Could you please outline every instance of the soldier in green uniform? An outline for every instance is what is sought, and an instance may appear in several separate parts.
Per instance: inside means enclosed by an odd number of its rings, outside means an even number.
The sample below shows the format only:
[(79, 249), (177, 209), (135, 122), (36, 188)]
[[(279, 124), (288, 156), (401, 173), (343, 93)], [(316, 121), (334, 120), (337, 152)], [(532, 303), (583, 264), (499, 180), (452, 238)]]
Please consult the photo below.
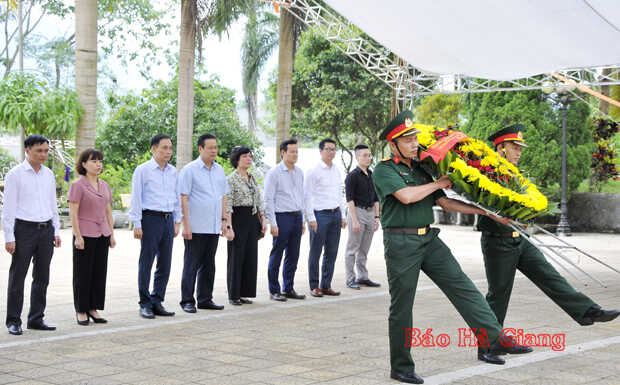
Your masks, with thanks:
[[(604, 310), (588, 297), (574, 289), (556, 270), (546, 259), (540, 251), (516, 232), (510, 227), (491, 220), (487, 217), (481, 217), (477, 223), (478, 230), (482, 231), (481, 246), (483, 254), (488, 285), (487, 301), (494, 312), (499, 323), (503, 325), (514, 281), (515, 273), (518, 269), (571, 317), (581, 325), (591, 325), (595, 322), (605, 322), (613, 320), (620, 314), (619, 310)], [(515, 124), (499, 131), (488, 138), (496, 147), (497, 152), (516, 166), (521, 156), (521, 149), (526, 146), (523, 136), (524, 126), (520, 124)], [(501, 364), (505, 363), (498, 357), (490, 357), (495, 362), (490, 362), (488, 356), (479, 355), (479, 359), (487, 362)]]
[[(484, 215), (484, 211), (447, 198), (441, 189), (451, 187), (450, 179), (444, 176), (435, 182), (418, 164), (418, 148), (417, 131), (412, 124), (413, 115), (411, 111), (404, 111), (393, 119), (382, 133), (380, 138), (388, 140), (393, 156), (380, 162), (373, 173), (373, 180), (377, 194), (380, 200), (386, 264), (391, 300), (389, 312), (389, 333), (391, 377), (402, 382), (413, 383), (424, 383), (415, 372), (415, 367), (407, 341), (407, 333), (412, 327), (412, 309), (420, 270), (424, 271), (447, 296), (471, 328), (485, 331), (490, 350), (486, 355), (493, 356), (500, 353), (525, 353), (528, 349), (517, 344), (509, 337), (501, 335), (501, 326), (482, 295), (462, 270), (449, 249), (438, 237), (439, 230), (428, 226), (434, 221), (432, 207), (436, 203), (447, 210)], [(494, 217), (507, 223), (507, 219)]]

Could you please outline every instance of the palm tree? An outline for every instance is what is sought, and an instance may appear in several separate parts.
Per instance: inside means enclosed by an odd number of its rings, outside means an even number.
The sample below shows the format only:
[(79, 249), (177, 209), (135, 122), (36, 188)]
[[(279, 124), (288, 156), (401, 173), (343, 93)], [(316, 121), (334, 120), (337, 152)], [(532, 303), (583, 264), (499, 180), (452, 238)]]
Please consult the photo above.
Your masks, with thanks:
[(304, 25), (290, 12), (299, 12), (286, 7), (282, 7), (281, 12), (279, 28), (280, 33), (279, 40), (279, 57), (277, 87), (277, 106), (276, 129), (276, 160), (280, 161), (279, 143), (285, 139), (290, 135), (291, 108), (292, 88), (292, 77), (294, 60), (296, 49), (297, 39)]
[(277, 45), (278, 41), (278, 18), (272, 13), (263, 10), (259, 13), (258, 3), (253, 3), (248, 12), (248, 22), (246, 23), (244, 40), (242, 44), (241, 58), (242, 64), (242, 82), (244, 95), (248, 110), (248, 127), (251, 132), (255, 132), (257, 127), (257, 91), (259, 78), (264, 67), (271, 54)]
[(98, 31), (97, 27), (98, 13), (97, 0), (77, 0), (75, 9), (76, 17), (76, 27), (75, 40), (76, 44), (75, 55), (75, 59), (76, 63), (75, 68), (76, 90), (79, 102), (82, 107), (83, 111), (82, 117), (79, 124), (76, 136), (76, 154), (89, 147), (94, 147), (95, 139), (95, 132), (97, 97), (97, 39)]
[(193, 144), (192, 138), (193, 130), (194, 95), (194, 78), (195, 50), (198, 49), (200, 62), (203, 38), (212, 33), (221, 36), (241, 14), (247, 10), (252, 0), (181, 0), (181, 22), (179, 68), (177, 138), (177, 167), (181, 168), (191, 160)]

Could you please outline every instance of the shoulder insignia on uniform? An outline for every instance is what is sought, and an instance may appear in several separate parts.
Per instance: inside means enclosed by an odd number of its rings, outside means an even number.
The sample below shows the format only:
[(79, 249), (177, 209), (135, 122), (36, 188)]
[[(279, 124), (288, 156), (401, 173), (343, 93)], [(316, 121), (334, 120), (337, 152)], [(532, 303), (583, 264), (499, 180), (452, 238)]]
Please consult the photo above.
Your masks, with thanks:
[(393, 159), (391, 157), (387, 157), (385, 158), (384, 158), (380, 161), (385, 162)]

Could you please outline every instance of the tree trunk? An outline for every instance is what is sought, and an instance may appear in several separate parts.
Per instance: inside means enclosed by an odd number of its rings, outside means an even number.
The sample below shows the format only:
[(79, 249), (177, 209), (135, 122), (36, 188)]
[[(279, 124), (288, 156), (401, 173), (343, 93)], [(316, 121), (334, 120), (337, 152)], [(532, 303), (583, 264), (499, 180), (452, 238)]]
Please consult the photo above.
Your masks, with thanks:
[[(19, 68), (20, 72), (23, 72), (23, 45), (24, 41), (23, 24), (23, 1), (19, 0), (18, 3), (18, 48)], [(7, 11), (7, 19), (8, 17), (8, 9)], [(8, 51), (8, 46), (7, 49)]]
[(246, 100), (248, 111), (248, 127), (249, 131), (255, 133), (257, 130), (257, 95), (254, 91), (246, 96)]
[(76, 90), (79, 102), (82, 107), (83, 111), (77, 131), (75, 153), (77, 157), (80, 152), (87, 148), (94, 147), (95, 138), (97, 96), (97, 23), (98, 15), (97, 0), (76, 0), (76, 31), (75, 68)]
[[(19, 0), (18, 7), (18, 41), (19, 63), (19, 71), (23, 73), (23, 44), (24, 40), (23, 31), (23, 1)], [(20, 156), (19, 160), (23, 161), (25, 157), (25, 147), (24, 143), (25, 137), (25, 131), (24, 127), (20, 124)], [(7, 10), (7, 23), (8, 21), (8, 8)], [(8, 45), (7, 47), (7, 55), (8, 53)]]
[(194, 72), (195, 50), (197, 7), (196, 0), (181, 0), (181, 22), (178, 89), (177, 150), (177, 168), (180, 169), (191, 161), (193, 144), (192, 136), (193, 132), (194, 94)]
[(290, 13), (287, 8), (283, 7), (280, 14), (279, 58), (277, 88), (277, 108), (276, 131), (276, 159), (279, 163), (280, 157), (279, 144), (284, 140), (290, 136), (291, 105), (292, 89), (292, 76), (294, 59), (295, 41), (293, 27), (296, 19)]
[[(610, 104), (606, 101), (599, 99), (599, 111), (605, 116), (609, 114)], [(610, 86), (608, 85), (601, 84), (600, 89), (602, 94), (609, 97), (610, 95)], [(603, 69), (603, 76), (608, 76), (611, 72), (610, 68), (607, 68)]]
[(61, 71), (60, 66), (59, 59), (57, 56), (55, 59), (55, 71), (56, 75), (55, 82), (55, 89), (59, 89), (60, 79), (61, 75)]

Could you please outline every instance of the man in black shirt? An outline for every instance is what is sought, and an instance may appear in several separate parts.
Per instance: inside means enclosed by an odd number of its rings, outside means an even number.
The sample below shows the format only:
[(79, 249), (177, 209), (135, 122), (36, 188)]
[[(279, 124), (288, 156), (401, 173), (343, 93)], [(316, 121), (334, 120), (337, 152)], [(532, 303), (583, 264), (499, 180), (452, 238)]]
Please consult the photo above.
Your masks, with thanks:
[[(361, 144), (354, 148), (355, 155), (358, 166), (348, 174), (345, 180), (345, 187), (348, 210), (347, 218), (349, 233), (345, 258), (346, 280), (347, 286), (352, 289), (360, 289), (360, 284), (372, 287), (377, 287), (381, 285), (368, 279), (368, 272), (366, 267), (367, 255), (374, 233), (379, 228), (379, 202), (375, 192), (369, 167), (372, 161), (372, 156), (368, 146)], [(357, 280), (354, 270), (354, 264), (357, 269)]]

